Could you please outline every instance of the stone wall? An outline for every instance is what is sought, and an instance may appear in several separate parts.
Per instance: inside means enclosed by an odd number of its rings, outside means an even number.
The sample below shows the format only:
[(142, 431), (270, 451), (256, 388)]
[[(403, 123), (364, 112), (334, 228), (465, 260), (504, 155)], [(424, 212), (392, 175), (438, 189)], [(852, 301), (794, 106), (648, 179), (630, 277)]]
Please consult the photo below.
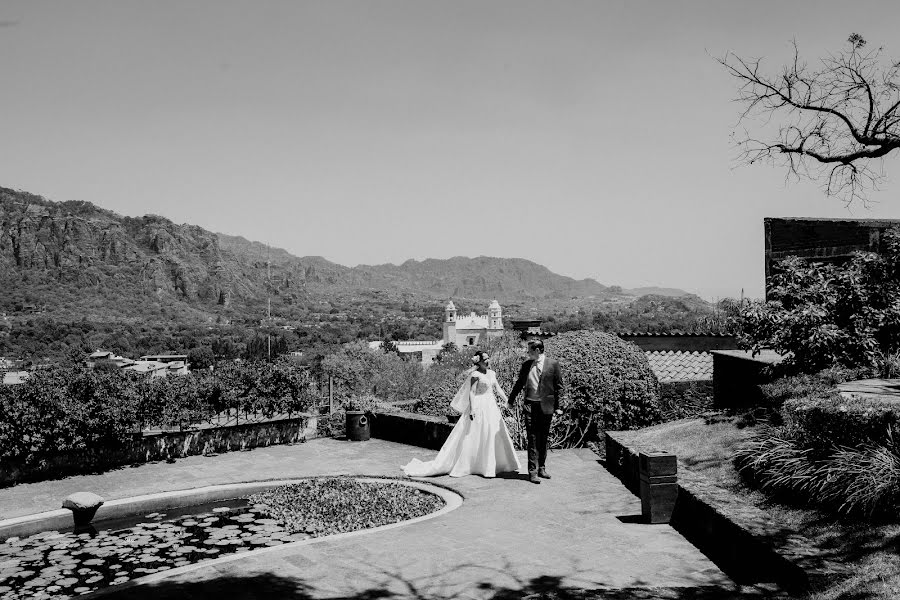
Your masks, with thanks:
[[(679, 492), (670, 524), (733, 579), (742, 584), (775, 583), (795, 594), (821, 586), (842, 572), (842, 567), (819, 555), (807, 539), (793, 531), (785, 531), (774, 524), (767, 513), (734, 494), (715, 485), (705, 477), (679, 466), (678, 473)], [(637, 496), (640, 492), (638, 453), (658, 449), (636, 443), (634, 431), (609, 432), (605, 433), (606, 468)]]
[(446, 417), (437, 417), (393, 410), (393, 411), (378, 411), (370, 421), (371, 425), (371, 437), (436, 450), (440, 449), (455, 425), (448, 422)]
[(0, 467), (0, 486), (10, 486), (18, 483), (56, 478), (77, 474), (96, 472), (125, 465), (181, 458), (194, 455), (217, 453), (305, 441), (316, 437), (317, 417), (309, 415), (295, 418), (220, 427), (209, 427), (193, 431), (136, 434), (121, 447), (68, 453), (50, 457), (37, 464), (26, 464), (22, 461), (5, 461)]

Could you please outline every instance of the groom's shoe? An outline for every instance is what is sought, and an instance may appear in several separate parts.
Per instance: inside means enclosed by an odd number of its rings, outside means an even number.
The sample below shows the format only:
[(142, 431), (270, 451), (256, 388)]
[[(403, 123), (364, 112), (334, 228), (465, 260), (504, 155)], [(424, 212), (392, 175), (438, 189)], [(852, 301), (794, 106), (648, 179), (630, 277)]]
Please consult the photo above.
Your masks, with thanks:
[(541, 482), (539, 478), (538, 479), (538, 474), (532, 471), (529, 475), (529, 479), (531, 483), (540, 484)]
[(538, 476), (545, 479), (551, 479), (550, 475), (544, 467), (541, 467), (538, 472)]

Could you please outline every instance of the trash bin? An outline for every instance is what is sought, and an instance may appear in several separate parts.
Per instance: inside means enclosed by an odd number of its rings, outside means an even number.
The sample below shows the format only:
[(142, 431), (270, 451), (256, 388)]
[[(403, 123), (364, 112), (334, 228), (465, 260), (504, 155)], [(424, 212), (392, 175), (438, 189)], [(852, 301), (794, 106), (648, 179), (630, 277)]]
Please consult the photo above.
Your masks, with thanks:
[(366, 441), (370, 439), (370, 425), (369, 416), (363, 411), (346, 411), (346, 435), (348, 440), (353, 441)]

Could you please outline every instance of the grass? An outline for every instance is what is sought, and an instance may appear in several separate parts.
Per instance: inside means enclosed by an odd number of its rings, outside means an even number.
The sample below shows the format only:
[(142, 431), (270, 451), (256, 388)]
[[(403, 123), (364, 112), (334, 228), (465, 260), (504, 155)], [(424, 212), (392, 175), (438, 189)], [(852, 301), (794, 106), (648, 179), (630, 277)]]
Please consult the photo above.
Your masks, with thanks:
[(635, 432), (638, 442), (673, 452), (679, 457), (679, 467), (703, 474), (714, 483), (767, 512), (773, 522), (788, 530), (803, 534), (818, 549), (828, 556), (852, 567), (852, 575), (808, 596), (806, 600), (892, 600), (900, 598), (900, 523), (874, 523), (838, 517), (818, 510), (772, 502), (762, 493), (744, 486), (731, 461), (736, 447), (756, 433), (753, 427), (738, 428), (731, 419), (708, 423), (703, 419), (684, 419), (646, 428)]

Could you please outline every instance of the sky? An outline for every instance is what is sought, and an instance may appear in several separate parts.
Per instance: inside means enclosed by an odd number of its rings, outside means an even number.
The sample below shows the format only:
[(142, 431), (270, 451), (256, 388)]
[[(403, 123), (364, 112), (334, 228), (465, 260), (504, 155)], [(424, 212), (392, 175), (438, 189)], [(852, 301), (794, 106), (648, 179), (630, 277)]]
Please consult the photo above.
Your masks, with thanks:
[(763, 217), (900, 218), (900, 158), (885, 162), (889, 178), (865, 207), (826, 197), (816, 182), (786, 183), (784, 172), (765, 165), (739, 166), (731, 136), (739, 115), (734, 82), (714, 60), (728, 51), (765, 58), (763, 64), (779, 70), (794, 38), (809, 60), (840, 49), (853, 31), (900, 59), (900, 2), (810, 2), (481, 0), (167, 1), (80, 1), (4, 0), (0, 5), (0, 184), (57, 200), (83, 199), (126, 216), (153, 214), (277, 246), (299, 256), (318, 255), (347, 266), (462, 256), (522, 257), (574, 278), (592, 277), (607, 285), (679, 287), (709, 299), (763, 295)]

